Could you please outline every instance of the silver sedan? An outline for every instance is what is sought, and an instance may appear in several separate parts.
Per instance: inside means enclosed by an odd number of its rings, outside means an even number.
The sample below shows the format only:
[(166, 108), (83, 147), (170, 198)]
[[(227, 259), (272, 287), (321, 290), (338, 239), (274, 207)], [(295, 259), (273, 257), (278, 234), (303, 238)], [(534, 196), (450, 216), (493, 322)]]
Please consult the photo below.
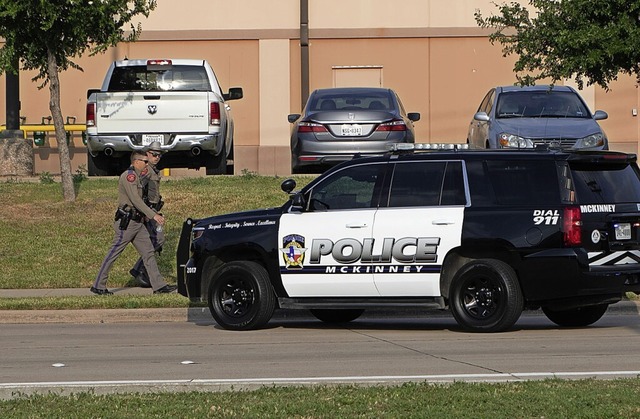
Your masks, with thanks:
[(506, 86), (493, 88), (486, 94), (469, 126), (467, 141), (471, 148), (532, 148), (544, 144), (550, 147), (568, 149), (608, 150), (608, 141), (606, 135), (597, 122), (608, 117), (606, 112), (599, 110), (592, 115), (584, 101), (572, 87), (564, 86), (539, 85), (526, 87)]
[(310, 95), (302, 114), (289, 114), (288, 121), (292, 123), (291, 142), (291, 158), (292, 174), (317, 170), (354, 158), (359, 155), (381, 155), (388, 151), (393, 143), (415, 143), (414, 122), (420, 119), (420, 113), (406, 113), (398, 95), (393, 90), (385, 88), (354, 87), (352, 88), (331, 88), (314, 90)]

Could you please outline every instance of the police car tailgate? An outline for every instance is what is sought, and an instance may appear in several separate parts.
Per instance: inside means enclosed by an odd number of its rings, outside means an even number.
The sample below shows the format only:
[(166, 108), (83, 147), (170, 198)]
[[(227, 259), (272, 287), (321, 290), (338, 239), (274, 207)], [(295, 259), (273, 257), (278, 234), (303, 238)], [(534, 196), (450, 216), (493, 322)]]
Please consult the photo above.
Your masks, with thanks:
[(97, 93), (96, 123), (99, 134), (126, 133), (206, 133), (209, 129), (209, 96), (214, 94), (207, 92), (198, 92), (183, 91), (179, 92), (123, 92)]

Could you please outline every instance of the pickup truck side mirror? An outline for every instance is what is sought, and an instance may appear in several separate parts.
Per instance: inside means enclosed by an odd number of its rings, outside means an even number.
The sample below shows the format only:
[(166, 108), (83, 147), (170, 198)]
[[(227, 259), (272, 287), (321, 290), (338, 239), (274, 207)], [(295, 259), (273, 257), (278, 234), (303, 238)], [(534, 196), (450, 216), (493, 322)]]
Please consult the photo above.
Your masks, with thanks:
[(88, 89), (87, 94), (87, 100), (92, 94), (96, 93), (99, 93), (100, 91), (100, 89)]
[(243, 98), (243, 89), (240, 87), (233, 87), (231, 88), (230, 88), (228, 93), (222, 95), (225, 100), (235, 100)]

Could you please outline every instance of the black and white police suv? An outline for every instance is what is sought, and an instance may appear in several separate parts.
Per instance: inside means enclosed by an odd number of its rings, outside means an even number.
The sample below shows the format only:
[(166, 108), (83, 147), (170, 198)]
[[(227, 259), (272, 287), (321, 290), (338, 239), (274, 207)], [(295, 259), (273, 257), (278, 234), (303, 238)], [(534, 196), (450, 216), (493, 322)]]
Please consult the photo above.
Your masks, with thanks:
[(384, 156), (355, 159), (332, 168), (296, 193), (294, 180), (284, 180), (282, 188), (291, 198), (280, 208), (250, 211), (185, 221), (177, 253), (179, 292), (194, 300), (206, 299), (217, 324), (228, 329), (245, 330), (263, 327), (277, 309), (306, 309), (325, 322), (346, 322), (356, 319), (367, 309), (411, 307), (450, 309), (457, 322), (467, 331), (496, 332), (511, 329), (525, 308), (541, 308), (549, 319), (560, 326), (583, 327), (600, 320), (610, 304), (620, 301), (626, 292), (640, 292), (640, 175), (635, 155), (603, 151), (579, 152), (540, 150), (457, 150), (395, 151)]

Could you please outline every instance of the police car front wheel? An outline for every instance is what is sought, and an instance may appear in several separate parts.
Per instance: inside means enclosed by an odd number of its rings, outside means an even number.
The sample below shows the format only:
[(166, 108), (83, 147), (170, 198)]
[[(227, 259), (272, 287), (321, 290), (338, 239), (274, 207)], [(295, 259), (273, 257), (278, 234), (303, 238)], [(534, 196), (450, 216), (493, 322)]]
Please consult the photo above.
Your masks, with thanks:
[(517, 277), (513, 269), (502, 261), (491, 259), (479, 259), (465, 264), (455, 275), (451, 285), (449, 302), (453, 316), (459, 324), (466, 330), (480, 332), (498, 332), (508, 330), (519, 318), (525, 305)]
[(271, 318), (275, 309), (276, 302), (266, 269), (258, 263), (251, 261), (233, 261), (225, 264), (215, 271), (211, 279), (208, 292), (208, 303), (212, 316), (221, 327), (231, 330), (250, 330), (259, 328), (265, 325)]

